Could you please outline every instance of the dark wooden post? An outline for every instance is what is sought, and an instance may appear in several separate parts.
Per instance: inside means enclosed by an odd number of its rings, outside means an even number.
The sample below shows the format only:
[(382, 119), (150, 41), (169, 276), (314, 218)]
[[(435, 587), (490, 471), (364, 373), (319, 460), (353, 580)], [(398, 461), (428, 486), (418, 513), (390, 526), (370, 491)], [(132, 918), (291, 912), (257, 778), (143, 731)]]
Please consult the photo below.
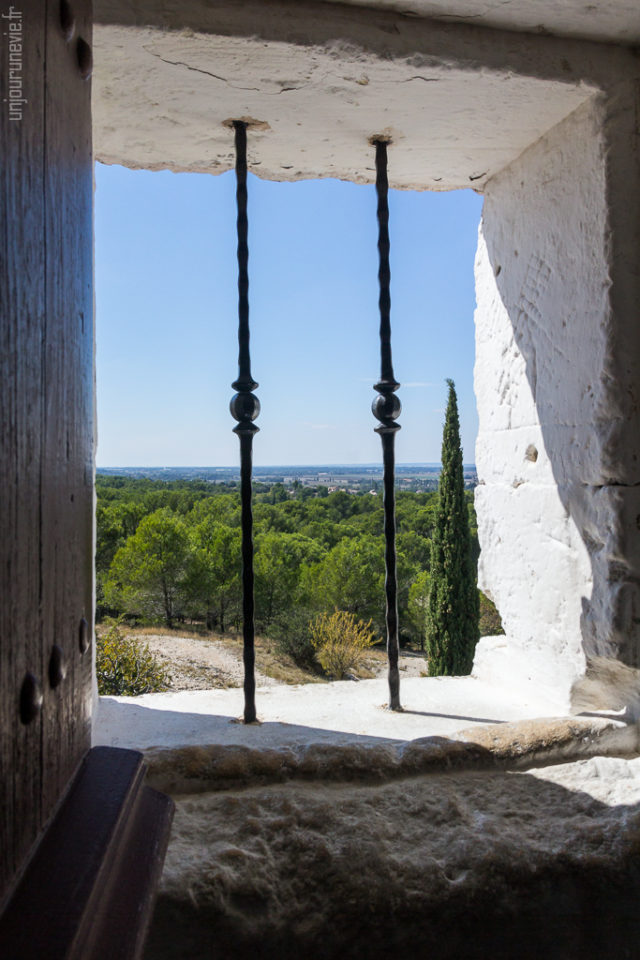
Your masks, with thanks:
[(91, 5), (89, 0), (74, 0), (73, 7), (50, 0), (27, 0), (0, 9), (0, 140), (2, 144), (0, 171), (0, 392), (0, 766), (0, 902), (90, 744), (92, 599), (93, 419), (93, 351), (91, 89)]
[(231, 414), (238, 423), (234, 430), (240, 441), (241, 477), (243, 618), (244, 703), (244, 723), (251, 723), (257, 720), (255, 700), (254, 601), (252, 482), (252, 451), (253, 437), (259, 429), (253, 422), (260, 413), (260, 402), (253, 392), (258, 386), (251, 374), (248, 286), (248, 228), (247, 205), (247, 124), (237, 120), (233, 125), (235, 130), (237, 196), (238, 276), (239, 301), (238, 308), (239, 374), (232, 386), (237, 392), (230, 402)]
[(380, 291), (379, 298), (381, 358), (381, 373), (379, 382), (373, 387), (380, 395), (372, 402), (372, 411), (381, 424), (375, 428), (382, 440), (383, 460), (385, 558), (385, 582), (389, 699), (389, 708), (398, 711), (402, 709), (400, 704), (398, 659), (399, 653), (397, 598), (395, 495), (395, 433), (401, 426), (395, 422), (401, 411), (401, 403), (395, 393), (401, 385), (395, 380), (392, 363), (390, 314), (390, 267), (389, 258), (390, 246), (388, 225), (389, 215), (388, 206), (387, 141), (374, 140), (376, 151), (376, 174), (379, 268), (378, 274)]
[(112, 748), (90, 749), (92, 693), (93, 573), (93, 170), (91, 144), (91, 0), (26, 0), (0, 9), (0, 141), (3, 145), (0, 175), (0, 477), (0, 956), (29, 960), (139, 959), (168, 837), (173, 803), (145, 786), (142, 755)]

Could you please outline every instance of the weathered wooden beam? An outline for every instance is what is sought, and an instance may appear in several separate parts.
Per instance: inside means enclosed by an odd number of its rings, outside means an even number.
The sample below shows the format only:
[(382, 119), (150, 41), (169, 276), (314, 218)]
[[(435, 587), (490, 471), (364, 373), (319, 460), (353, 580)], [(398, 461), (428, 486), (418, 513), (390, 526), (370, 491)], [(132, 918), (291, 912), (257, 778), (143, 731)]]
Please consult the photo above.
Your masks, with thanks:
[(173, 811), (173, 801), (143, 785), (145, 766), (140, 752), (99, 746), (89, 752), (57, 813), (44, 834), (0, 920), (0, 956), (20, 960), (131, 960), (139, 958), (151, 913), (155, 888), (162, 868)]

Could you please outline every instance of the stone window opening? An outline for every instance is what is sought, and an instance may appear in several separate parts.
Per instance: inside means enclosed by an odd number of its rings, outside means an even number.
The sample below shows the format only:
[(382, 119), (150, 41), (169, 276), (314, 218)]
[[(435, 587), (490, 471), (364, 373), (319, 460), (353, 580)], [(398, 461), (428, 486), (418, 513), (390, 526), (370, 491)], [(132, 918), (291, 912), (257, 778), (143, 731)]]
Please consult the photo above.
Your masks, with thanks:
[[(308, 21), (292, 9), (281, 7), (268, 22), (243, 23), (243, 15), (219, 10), (198, 23), (196, 13), (168, 14), (163, 23), (118, 25), (117, 17), (98, 17), (95, 36), (94, 131), (97, 158), (141, 167), (220, 172), (233, 162), (224, 122), (233, 116), (260, 122), (249, 164), (259, 164), (261, 176), (276, 179), (329, 176), (371, 181), (368, 138), (386, 132), (397, 146), (394, 186), (444, 190), (471, 185), (485, 195), (476, 266), (478, 302), (476, 376), (480, 422), (477, 461), (481, 476), (477, 499), (481, 545), (480, 584), (501, 610), (507, 636), (479, 650), (477, 674), (547, 692), (551, 701), (571, 709), (571, 688), (601, 659), (636, 667), (634, 562), (620, 526), (632, 502), (635, 468), (620, 451), (634, 448), (635, 424), (613, 383), (629, 382), (630, 331), (616, 320), (633, 302), (634, 281), (622, 253), (633, 222), (611, 200), (618, 185), (629, 182), (623, 144), (635, 143), (631, 122), (637, 64), (623, 47), (499, 32), (398, 17), (391, 13), (345, 10), (342, 28), (353, 40), (346, 46), (335, 40), (335, 22)], [(634, 210), (637, 198), (625, 188), (621, 191)]]
[[(432, 457), (415, 455), (411, 459), (401, 455), (401, 460), (438, 460), (442, 434), (444, 382), (438, 388), (438, 381), (451, 369), (432, 364), (427, 368), (422, 364), (415, 364), (416, 349), (423, 351), (425, 364), (429, 359), (429, 340), (435, 336), (448, 337), (452, 344), (447, 356), (452, 356), (454, 346), (460, 353), (460, 345), (451, 338), (451, 334), (446, 325), (441, 322), (447, 311), (442, 308), (440, 301), (434, 297), (433, 304), (415, 300), (418, 290), (422, 291), (422, 274), (428, 272), (435, 278), (443, 269), (452, 275), (463, 268), (459, 265), (450, 268), (442, 255), (430, 262), (426, 250), (426, 236), (424, 251), (413, 256), (408, 256), (410, 248), (420, 239), (416, 232), (419, 221), (414, 214), (409, 217), (408, 206), (418, 203), (429, 220), (429, 201), (438, 199), (438, 207), (431, 216), (443, 218), (443, 202), (447, 198), (442, 193), (436, 199), (432, 194), (393, 190), (391, 194), (392, 216), (392, 253), (395, 253), (394, 266), (395, 283), (392, 290), (392, 321), (394, 344), (394, 356), (399, 355), (404, 366), (409, 360), (415, 365), (407, 370), (405, 393), (405, 416), (407, 420), (404, 432), (400, 434), (399, 442), (417, 449), (429, 442), (436, 452)], [(357, 288), (367, 286), (366, 305), (362, 297), (362, 307), (357, 313), (365, 314), (365, 320), (359, 324), (359, 341), (362, 345), (369, 365), (374, 371), (380, 360), (376, 357), (378, 337), (377, 290), (376, 274), (377, 270), (375, 211), (375, 196), (373, 188), (368, 187), (365, 199), (361, 196), (351, 202), (355, 218), (366, 212), (366, 223), (357, 225), (353, 231), (353, 237), (358, 246), (367, 248), (367, 271), (363, 269), (361, 249), (359, 253), (359, 274)], [(227, 385), (233, 375), (237, 348), (234, 344), (237, 307), (233, 291), (234, 300), (222, 308), (217, 299), (212, 303), (205, 297), (204, 309), (210, 325), (218, 330), (226, 327), (227, 343), (224, 350), (227, 362), (222, 365), (217, 375), (222, 381), (225, 394), (229, 392)], [(353, 432), (352, 442), (358, 446), (364, 445), (368, 453), (367, 459), (377, 463), (380, 474), (382, 470), (378, 439), (374, 435), (375, 420), (370, 416), (371, 390), (377, 374), (373, 373), (366, 383), (358, 384), (358, 399), (351, 398), (349, 402), (355, 416), (357, 407), (361, 407), (363, 425)], [(259, 233), (270, 232), (272, 241), (279, 243), (287, 227), (278, 221), (266, 222), (263, 214), (258, 219), (258, 226), (253, 225), (250, 265), (264, 256), (264, 237), (260, 237)], [(345, 204), (348, 200), (340, 183), (324, 181), (325, 208), (321, 211), (329, 226), (335, 218), (335, 203)], [(308, 407), (303, 419), (311, 420), (315, 415), (323, 412), (322, 390), (312, 391), (308, 389), (300, 395), (297, 413), (304, 407)], [(273, 401), (267, 407), (267, 426), (262, 435), (268, 440), (274, 428), (278, 431), (277, 416), (280, 411), (281, 429), (291, 427), (290, 410), (279, 411)], [(105, 188), (105, 178), (109, 173), (108, 169), (102, 168), (98, 172), (98, 224), (102, 223), (102, 204), (106, 203), (112, 218), (120, 223), (120, 215), (112, 200), (101, 201), (101, 193)], [(339, 362), (344, 369), (338, 376), (338, 364), (332, 360), (327, 367), (335, 378), (332, 393), (340, 394), (343, 377), (352, 377), (358, 372), (351, 363)], [(220, 397), (221, 416), (215, 428), (216, 443), (220, 434), (225, 441), (234, 424), (227, 414), (228, 397)], [(450, 218), (462, 228), (468, 218), (479, 212), (479, 207), (468, 205), (466, 201), (463, 206), (460, 202), (451, 208)], [(327, 323), (322, 337), (338, 347), (343, 342), (343, 329), (340, 323)], [(126, 233), (136, 230), (144, 215), (134, 206), (130, 209), (126, 206), (126, 219), (121, 224)], [(126, 203), (135, 204), (135, 180), (139, 173), (131, 172), (125, 177), (124, 197), (130, 197)], [(100, 292), (107, 281), (100, 270), (98, 277), (99, 283), (98, 318), (98, 341), (100, 341), (100, 328), (108, 321), (109, 313), (105, 315), (101, 312)], [(145, 204), (151, 203), (155, 209), (161, 205), (162, 190), (167, 191), (171, 189), (165, 178), (164, 188), (159, 188), (158, 199), (153, 200), (151, 192), (154, 186), (140, 187), (146, 194)], [(285, 250), (282, 266), (279, 270), (276, 286), (283, 289), (288, 286), (290, 278)], [(262, 303), (252, 302), (251, 312), (259, 334), (264, 322)], [(254, 179), (250, 186), (250, 215), (256, 207), (264, 206), (264, 199), (253, 195), (260, 183)], [(420, 347), (417, 346), (417, 334), (410, 318), (420, 318), (429, 333), (428, 339), (421, 333)], [(471, 237), (464, 245), (466, 257), (465, 262), (466, 271), (471, 275), (473, 241)], [(319, 261), (312, 269), (324, 277), (328, 295), (333, 284), (331, 273), (327, 274)], [(254, 345), (252, 363), (257, 363), (256, 371), (265, 366), (265, 359), (261, 352), (259, 340), (257, 351)], [(465, 336), (469, 338), (473, 309), (473, 300), (468, 296), (467, 321), (464, 326)], [(192, 401), (187, 397), (181, 401), (179, 390), (174, 399), (183, 406), (182, 416), (187, 418)], [(452, 237), (456, 228), (452, 226), (441, 242), (447, 249), (455, 246)], [(228, 224), (228, 240), (230, 251), (235, 245), (232, 224)], [(415, 289), (413, 307), (408, 309), (411, 298), (406, 291), (407, 283)], [(400, 626), (405, 634), (408, 628), (406, 608), (401, 617)], [(333, 293), (334, 305), (326, 311), (332, 318), (340, 298)], [(126, 293), (124, 303), (115, 312), (126, 316), (128, 309)], [(454, 372), (457, 380), (466, 364), (456, 359), (458, 366)], [(354, 255), (348, 244), (343, 243), (345, 260)], [(215, 206), (211, 207), (208, 215), (204, 204), (200, 209), (206, 220), (215, 210)], [(380, 592), (378, 605), (384, 616), (384, 592)], [(188, 276), (181, 275), (180, 286), (189, 285)], [(108, 312), (114, 313), (113, 298), (109, 298)], [(110, 262), (116, 252), (106, 252), (105, 257)], [(303, 300), (294, 312), (299, 317), (303, 306)], [(310, 358), (301, 358), (298, 366), (303, 367)], [(116, 178), (125, 176), (125, 171), (114, 171)], [(146, 298), (139, 290), (136, 295), (142, 303)], [(231, 448), (231, 457), (237, 461), (237, 450)], [(465, 397), (469, 390), (458, 382), (458, 389), (463, 388)], [(406, 472), (406, 467), (398, 477), (399, 484)], [(135, 400), (126, 401), (135, 411)], [(228, 286), (235, 289), (235, 275)], [(465, 425), (466, 434), (470, 433), (472, 426)], [(435, 226), (432, 222), (429, 226), (432, 236)], [(315, 264), (317, 252), (310, 252)], [(207, 405), (207, 419), (213, 414)], [(126, 186), (126, 177), (130, 179), (132, 185)], [(99, 377), (98, 385), (100, 390), (103, 377)], [(466, 359), (469, 353), (467, 349), (462, 351)], [(343, 401), (340, 406), (343, 413), (346, 409)], [(350, 303), (356, 290), (349, 294)], [(258, 241), (258, 254), (253, 246)], [(110, 269), (117, 268), (114, 260)], [(226, 190), (230, 192), (231, 188), (229, 181)], [(327, 458), (336, 463), (338, 458)], [(252, 342), (255, 337), (255, 329), (252, 333)], [(335, 242), (343, 241), (342, 235)], [(145, 377), (144, 369), (139, 376)], [(179, 245), (185, 247), (186, 240)], [(103, 257), (98, 257), (99, 264)], [(197, 243), (203, 242), (199, 237)], [(206, 230), (203, 239), (206, 241)], [(264, 376), (260, 373), (261, 382)], [(123, 386), (126, 392), (126, 382)], [(98, 414), (100, 422), (100, 408)]]
[[(190, 169), (229, 162), (213, 133), (227, 116), (256, 116), (268, 121), (273, 163), (289, 148), (290, 176), (359, 169), (357, 142), (385, 122), (413, 143), (414, 172), (444, 189), (457, 178), (476, 183), (486, 197), (477, 268), (483, 482), (478, 505), (494, 555), (483, 576), (506, 605), (507, 637), (484, 658), (497, 689), (533, 687), (575, 710), (581, 693), (583, 709), (638, 717), (638, 420), (637, 334), (640, 156), (637, 125), (638, 67), (636, 12), (618, 2), (587, 13), (568, 3), (537, 5), (536, 20), (517, 2), (482, 11), (466, 0), (454, 7), (430, 6), (449, 22), (405, 15), (405, 8), (321, 3), (167, 4), (100, 2), (96, 2), (95, 128), (97, 152), (128, 163)], [(560, 768), (484, 777), (490, 818), (516, 783), (510, 844), (478, 803), (475, 776), (445, 777), (442, 817), (432, 815), (433, 778), (416, 792), (368, 789), (391, 800), (386, 821), (369, 803), (360, 834), (330, 784), (312, 813), (308, 785), (260, 806), (251, 790), (204, 798), (198, 878), (231, 879), (222, 894), (238, 922), (209, 924), (215, 909), (179, 844), (197, 819), (200, 797), (182, 802), (163, 888), (155, 945), (176, 957), (186, 942), (205, 953), (227, 940), (240, 956), (252, 953), (358, 956), (373, 941), (379, 955), (465, 952), (552, 955), (627, 953), (638, 939), (629, 824), (637, 798), (628, 790), (635, 761), (601, 754), (638, 752), (636, 728), (595, 720), (537, 721), (537, 761), (598, 749), (567, 790)], [(20, 536), (4, 536), (7, 644), (3, 635), (3, 762), (7, 759), (2, 882), (12, 884), (85, 753), (92, 721), (87, 623), (91, 615), (90, 533), (92, 480), (90, 69), (91, 10), (79, 0), (74, 5), (51, 3), (7, 11), (29, 25), (28, 109), (15, 111), (4, 197), (8, 242), (4, 289), (11, 316), (3, 381), (9, 411), (5, 517)], [(239, 774), (247, 754), (188, 751), (170, 759), (178, 791), (195, 774)], [(17, 919), (35, 955), (69, 908), (55, 863), (46, 872), (56, 879), (39, 924), (24, 925), (34, 902)], [(401, 754), (409, 765), (440, 743), (377, 751), (378, 767), (359, 741), (350, 757), (366, 778), (388, 769)], [(322, 751), (299, 745), (276, 759), (264, 750), (261, 771), (324, 771)], [(481, 731), (450, 748), (459, 757), (482, 747), (496, 761), (513, 738), (505, 727)], [(251, 844), (273, 825), (274, 857), (244, 855), (233, 834), (220, 834), (239, 810)], [(319, 909), (311, 914), (305, 872), (300, 897), (291, 885), (304, 858), (314, 865)], [(31, 687), (30, 710), (17, 713), (20, 686), (30, 673), (43, 681)], [(301, 811), (307, 846), (278, 814)], [(585, 809), (589, 814), (588, 844), (599, 856), (579, 860)], [(67, 659), (68, 675), (50, 659), (56, 644)], [(266, 860), (282, 869), (282, 878), (255, 871)], [(413, 817), (418, 832), (397, 832), (399, 818)], [(331, 809), (345, 831), (326, 830)], [(249, 884), (236, 880), (239, 863), (247, 865)], [(400, 858), (410, 871), (410, 884), (397, 869)], [(328, 125), (343, 136), (321, 139)], [(470, 804), (457, 788), (472, 785)], [(514, 876), (514, 862), (533, 868)], [(537, 800), (544, 817), (530, 818)]]

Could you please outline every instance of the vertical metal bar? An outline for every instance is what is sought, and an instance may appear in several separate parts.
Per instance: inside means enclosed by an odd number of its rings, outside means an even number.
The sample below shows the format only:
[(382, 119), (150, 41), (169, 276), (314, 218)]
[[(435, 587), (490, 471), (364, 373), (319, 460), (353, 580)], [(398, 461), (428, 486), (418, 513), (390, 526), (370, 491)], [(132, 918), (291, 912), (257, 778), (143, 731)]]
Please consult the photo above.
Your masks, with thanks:
[(243, 609), (244, 717), (245, 724), (255, 722), (257, 718), (255, 699), (254, 605), (253, 534), (252, 497), (252, 452), (253, 434), (257, 431), (240, 433), (239, 426), (233, 431), (238, 433), (240, 441), (241, 473), (242, 573)]
[(238, 379), (231, 385), (236, 392), (230, 403), (231, 414), (238, 423), (234, 430), (240, 439), (243, 611), (244, 713), (244, 723), (251, 723), (257, 720), (255, 700), (254, 603), (252, 485), (252, 438), (259, 429), (253, 422), (260, 413), (260, 402), (253, 392), (258, 386), (251, 374), (249, 341), (248, 260), (247, 175), (246, 150), (247, 146), (246, 123), (235, 120), (236, 171), (238, 286), (238, 316), (239, 368)]
[(372, 403), (372, 411), (381, 424), (374, 429), (381, 437), (383, 456), (384, 478), (385, 587), (389, 696), (389, 708), (396, 711), (402, 710), (399, 692), (400, 684), (398, 662), (399, 652), (397, 594), (395, 496), (395, 433), (401, 426), (395, 422), (401, 411), (401, 402), (395, 394), (400, 385), (395, 379), (392, 364), (390, 314), (390, 246), (388, 226), (389, 215), (388, 204), (387, 141), (375, 140), (379, 267), (378, 275), (380, 291), (379, 298), (380, 325), (381, 365), (380, 381), (373, 387), (379, 394)]
[[(378, 276), (379, 284), (380, 341), (381, 347), (381, 384), (392, 385), (392, 390), (396, 390), (400, 385), (395, 381), (392, 362), (391, 343), (390, 311), (391, 307), (390, 288), (390, 254), (388, 194), (387, 159), (387, 143), (383, 141), (375, 141), (376, 153), (376, 180), (379, 264)], [(373, 389), (379, 389), (379, 384)]]

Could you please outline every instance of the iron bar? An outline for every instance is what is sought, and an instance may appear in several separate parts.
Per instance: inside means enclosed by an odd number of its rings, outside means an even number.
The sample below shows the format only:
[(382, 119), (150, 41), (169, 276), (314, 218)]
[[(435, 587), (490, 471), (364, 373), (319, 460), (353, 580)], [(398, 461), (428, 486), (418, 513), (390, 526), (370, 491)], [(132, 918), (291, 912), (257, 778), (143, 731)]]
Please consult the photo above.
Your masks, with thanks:
[(258, 386), (251, 374), (249, 316), (247, 181), (247, 126), (245, 122), (235, 120), (236, 178), (238, 284), (238, 316), (239, 370), (237, 380), (231, 385), (236, 392), (230, 403), (231, 414), (238, 423), (234, 430), (240, 441), (243, 614), (244, 708), (244, 723), (251, 723), (257, 720), (255, 700), (254, 599), (252, 484), (252, 439), (259, 429), (254, 422), (260, 412), (260, 402), (253, 392)]
[(397, 596), (395, 493), (395, 434), (401, 427), (395, 422), (401, 411), (401, 402), (395, 394), (400, 385), (395, 379), (392, 365), (390, 311), (390, 258), (387, 159), (387, 141), (375, 140), (379, 268), (378, 272), (380, 325), (381, 367), (380, 381), (373, 387), (379, 394), (372, 403), (373, 414), (381, 422), (375, 429), (381, 438), (383, 457), (386, 619), (389, 693), (389, 708), (395, 711), (402, 711), (399, 692), (400, 683), (398, 662), (399, 650)]

